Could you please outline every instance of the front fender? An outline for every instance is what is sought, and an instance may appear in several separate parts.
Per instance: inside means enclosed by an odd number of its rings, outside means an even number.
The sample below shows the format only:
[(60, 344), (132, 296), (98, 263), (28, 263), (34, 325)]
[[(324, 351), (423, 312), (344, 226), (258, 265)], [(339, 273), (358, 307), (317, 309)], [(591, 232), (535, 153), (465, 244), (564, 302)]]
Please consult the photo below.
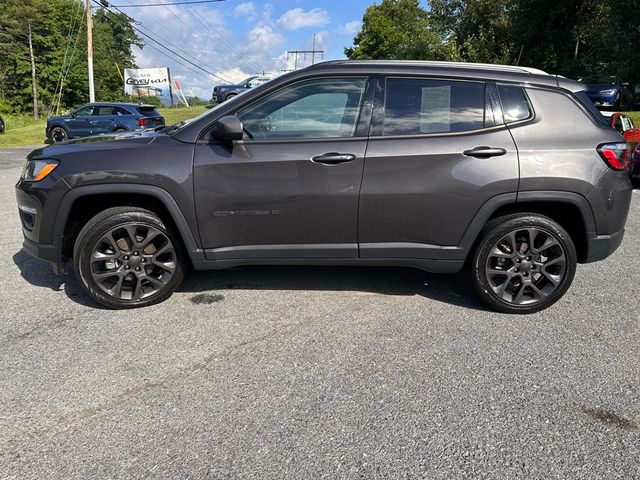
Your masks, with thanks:
[(65, 228), (71, 209), (77, 200), (93, 195), (116, 194), (138, 194), (151, 196), (162, 203), (167, 210), (178, 229), (178, 233), (182, 239), (192, 262), (202, 261), (204, 256), (196, 241), (196, 237), (175, 200), (167, 191), (159, 187), (143, 184), (112, 184), (106, 183), (76, 187), (68, 191), (62, 199), (56, 215), (53, 232), (54, 244), (62, 245)]

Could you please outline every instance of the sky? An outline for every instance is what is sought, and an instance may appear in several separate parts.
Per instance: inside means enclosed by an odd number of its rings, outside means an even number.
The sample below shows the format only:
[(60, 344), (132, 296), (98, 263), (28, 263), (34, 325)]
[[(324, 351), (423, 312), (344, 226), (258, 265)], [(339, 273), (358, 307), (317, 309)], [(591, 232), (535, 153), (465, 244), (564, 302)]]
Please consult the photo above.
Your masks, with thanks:
[[(186, 95), (210, 99), (213, 85), (221, 83), (234, 82), (263, 71), (277, 73), (294, 67), (294, 55), (286, 55), (287, 50), (311, 50), (314, 32), (316, 39), (316, 50), (324, 50), (324, 60), (344, 58), (344, 47), (352, 45), (353, 36), (359, 31), (363, 14), (366, 8), (373, 4), (374, 0), (271, 0), (267, 1), (249, 0), (226, 0), (214, 3), (184, 5), (125, 8), (126, 4), (161, 3), (187, 0), (111, 0), (110, 4), (120, 6), (120, 10), (134, 18), (139, 29), (160, 41), (168, 47), (214, 75), (210, 75), (185, 62), (169, 58), (153, 47), (155, 43), (143, 37), (146, 45), (142, 49), (134, 48), (138, 68), (166, 66), (170, 68), (172, 79), (177, 79)], [(298, 68), (311, 64), (311, 55), (299, 55)]]

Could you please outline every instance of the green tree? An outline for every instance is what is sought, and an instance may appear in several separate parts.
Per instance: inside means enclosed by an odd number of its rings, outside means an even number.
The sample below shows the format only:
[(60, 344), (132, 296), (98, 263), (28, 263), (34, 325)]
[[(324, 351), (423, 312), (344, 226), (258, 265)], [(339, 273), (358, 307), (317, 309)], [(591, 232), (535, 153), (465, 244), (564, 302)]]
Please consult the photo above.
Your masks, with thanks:
[(455, 57), (455, 52), (450, 49), (448, 44), (443, 42), (431, 25), (428, 12), (420, 7), (419, 0), (382, 0), (381, 4), (368, 7), (363, 17), (362, 30), (355, 36), (352, 47), (345, 48), (345, 55), (352, 59), (408, 59), (443, 60)]
[(512, 36), (518, 40), (523, 50), (521, 63), (539, 67), (548, 71), (574, 77), (593, 73), (616, 74), (640, 81), (640, 59), (637, 54), (637, 46), (640, 40), (640, 25), (630, 20), (629, 14), (638, 10), (640, 3), (636, 0), (519, 0), (513, 13), (512, 28)]
[[(88, 101), (88, 84), (86, 58), (86, 33), (84, 8), (82, 0), (0, 0), (0, 94), (0, 108), (17, 112), (24, 112), (34, 105), (28, 34), (31, 27), (33, 55), (35, 67), (38, 111), (47, 109), (59, 101), (63, 107), (71, 107)], [(115, 64), (121, 68), (135, 67), (134, 59), (131, 51), (132, 45), (143, 46), (132, 27), (133, 19), (123, 14), (115, 14), (99, 9), (94, 14), (94, 76), (96, 83), (96, 92), (98, 100), (120, 100), (123, 95), (122, 82)]]
[(5, 92), (4, 84), (12, 81), (15, 85), (15, 91), (24, 106), (31, 105), (33, 116), (37, 119), (39, 115), (37, 74), (35, 57), (40, 51), (44, 42), (44, 27), (40, 21), (39, 15), (48, 13), (49, 5), (41, 0), (28, 0), (24, 1), (4, 0), (0, 4), (0, 8), (3, 12), (0, 18), (0, 47), (5, 53), (2, 58), (2, 63), (5, 67), (2, 71), (3, 87), (0, 93), (6, 98), (10, 92)]
[(514, 57), (514, 48), (511, 33), (511, 25), (510, 20), (515, 0), (430, 0), (431, 7), (430, 16), (433, 23), (445, 38), (454, 43), (459, 58), (464, 61), (487, 63), (510, 63)]
[(103, 101), (114, 101), (123, 99), (123, 85), (118, 69), (129, 68), (135, 68), (135, 60), (131, 49), (132, 45), (142, 47), (143, 43), (132, 27), (133, 19), (124, 14), (111, 12), (103, 9), (98, 9), (93, 17), (94, 27), (94, 77), (96, 92), (96, 97)]

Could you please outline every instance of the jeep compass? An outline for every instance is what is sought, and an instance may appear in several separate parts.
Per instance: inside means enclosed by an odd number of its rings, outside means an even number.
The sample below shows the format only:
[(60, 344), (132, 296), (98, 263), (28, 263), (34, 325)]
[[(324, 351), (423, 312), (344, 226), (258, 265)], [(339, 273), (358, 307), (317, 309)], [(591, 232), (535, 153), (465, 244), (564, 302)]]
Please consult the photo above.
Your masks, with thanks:
[(179, 286), (187, 267), (216, 270), (241, 265), (365, 265), (413, 267), (431, 272), (456, 272), (467, 266), (477, 295), (491, 307), (502, 312), (531, 313), (548, 307), (562, 297), (572, 283), (577, 264), (601, 260), (613, 253), (622, 241), (631, 198), (628, 147), (620, 135), (608, 125), (589, 99), (584, 84), (524, 67), (457, 63), (378, 61), (331, 61), (287, 74), (239, 95), (187, 123), (144, 132), (67, 141), (31, 152), (16, 189), (26, 251), (51, 263), (58, 273), (71, 261), (80, 285), (96, 302), (111, 308), (140, 307), (164, 301)]

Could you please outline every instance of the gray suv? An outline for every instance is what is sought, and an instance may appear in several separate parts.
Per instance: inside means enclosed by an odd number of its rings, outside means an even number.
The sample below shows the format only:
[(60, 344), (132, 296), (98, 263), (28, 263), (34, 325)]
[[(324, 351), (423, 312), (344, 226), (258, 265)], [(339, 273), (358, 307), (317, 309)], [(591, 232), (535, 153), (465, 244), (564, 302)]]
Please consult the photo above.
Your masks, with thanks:
[(548, 307), (561, 298), (574, 279), (577, 263), (600, 261), (614, 252), (622, 240), (631, 199), (628, 147), (597, 111), (584, 90), (583, 84), (522, 67), (426, 62), (335, 61), (322, 63), (278, 78), (229, 101), (184, 124), (131, 136), (98, 137), (46, 147), (31, 152), (16, 189), (26, 251), (51, 263), (59, 273), (66, 261), (72, 262), (80, 284), (94, 301), (111, 308), (141, 307), (165, 300), (179, 285), (188, 266), (213, 270), (252, 264), (408, 266), (432, 272), (456, 272), (467, 266), (477, 294), (490, 306), (502, 312), (531, 313)]

